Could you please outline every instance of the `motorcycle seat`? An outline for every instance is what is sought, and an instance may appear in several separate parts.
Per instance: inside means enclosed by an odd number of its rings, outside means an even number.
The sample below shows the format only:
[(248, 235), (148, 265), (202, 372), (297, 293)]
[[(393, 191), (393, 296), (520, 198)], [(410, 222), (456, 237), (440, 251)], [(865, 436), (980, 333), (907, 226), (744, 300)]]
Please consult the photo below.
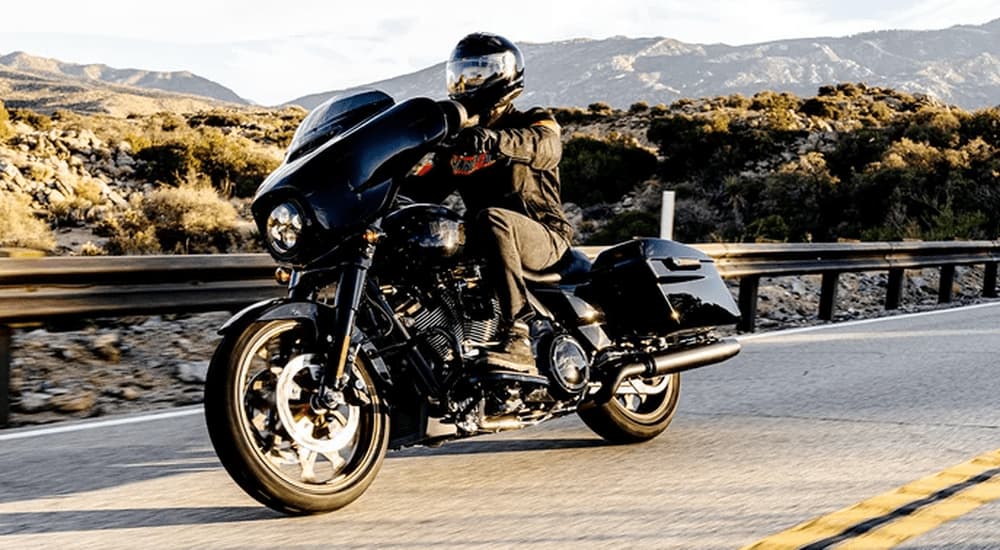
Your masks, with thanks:
[(589, 273), (591, 266), (591, 261), (581, 250), (571, 247), (555, 264), (541, 271), (535, 271), (524, 268), (523, 273), (526, 282), (542, 285), (575, 284), (583, 281)]

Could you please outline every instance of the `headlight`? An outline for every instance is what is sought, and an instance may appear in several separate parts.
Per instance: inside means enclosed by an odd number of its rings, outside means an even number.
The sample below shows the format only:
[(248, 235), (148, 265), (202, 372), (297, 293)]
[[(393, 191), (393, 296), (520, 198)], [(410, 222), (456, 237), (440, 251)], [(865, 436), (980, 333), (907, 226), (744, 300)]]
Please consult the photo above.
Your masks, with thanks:
[(304, 225), (302, 213), (299, 208), (292, 203), (286, 202), (274, 208), (269, 215), (267, 222), (267, 238), (271, 246), (278, 252), (282, 254), (287, 253), (296, 246)]

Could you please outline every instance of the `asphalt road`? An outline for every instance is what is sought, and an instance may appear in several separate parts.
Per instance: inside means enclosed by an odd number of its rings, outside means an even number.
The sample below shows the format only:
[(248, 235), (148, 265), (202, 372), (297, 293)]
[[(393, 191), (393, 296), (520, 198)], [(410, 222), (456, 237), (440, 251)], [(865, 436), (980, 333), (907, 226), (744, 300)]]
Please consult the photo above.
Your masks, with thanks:
[[(258, 505), (231, 482), (213, 455), (199, 409), (176, 409), (162, 418), (126, 417), (59, 426), (54, 433), (37, 429), (0, 431), (0, 548), (542, 548), (739, 548), (1000, 448), (1000, 304), (744, 339), (744, 352), (728, 363), (684, 374), (680, 410), (669, 430), (650, 444), (607, 447), (573, 416), (527, 430), (467, 440), (432, 449), (417, 448), (391, 453), (374, 485), (359, 501), (333, 515), (286, 518)], [(902, 548), (1000, 548), (1000, 500), (984, 499), (984, 504), (903, 543)]]

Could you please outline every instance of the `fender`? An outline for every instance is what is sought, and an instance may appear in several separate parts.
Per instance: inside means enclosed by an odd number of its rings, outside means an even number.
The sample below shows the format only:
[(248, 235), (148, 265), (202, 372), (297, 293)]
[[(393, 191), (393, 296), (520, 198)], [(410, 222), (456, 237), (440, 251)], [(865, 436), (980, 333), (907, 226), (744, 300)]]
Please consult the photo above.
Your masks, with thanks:
[[(331, 327), (336, 311), (330, 306), (316, 302), (296, 300), (287, 298), (278, 298), (258, 302), (249, 306), (238, 312), (221, 326), (217, 332), (227, 337), (230, 333), (241, 330), (252, 323), (281, 320), (295, 320), (310, 324), (318, 341), (324, 338), (324, 327)], [(391, 376), (388, 368), (374, 347), (359, 329), (355, 327), (352, 341), (362, 342), (362, 348), (377, 374), (387, 383), (391, 383)]]

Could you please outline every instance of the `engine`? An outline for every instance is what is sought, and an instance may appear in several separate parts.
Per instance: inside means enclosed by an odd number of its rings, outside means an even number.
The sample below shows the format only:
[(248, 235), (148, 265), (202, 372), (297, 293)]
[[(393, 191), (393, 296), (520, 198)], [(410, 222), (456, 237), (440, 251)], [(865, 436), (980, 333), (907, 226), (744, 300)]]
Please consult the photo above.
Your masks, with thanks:
[(391, 301), (394, 310), (413, 335), (425, 343), (425, 349), (430, 350), (441, 368), (447, 369), (454, 365), (460, 357), (464, 359), (477, 354), (479, 349), (496, 340), (499, 327), (500, 310), (496, 298), (483, 283), (478, 266), (472, 265), (436, 273), (434, 284), (400, 289)]

